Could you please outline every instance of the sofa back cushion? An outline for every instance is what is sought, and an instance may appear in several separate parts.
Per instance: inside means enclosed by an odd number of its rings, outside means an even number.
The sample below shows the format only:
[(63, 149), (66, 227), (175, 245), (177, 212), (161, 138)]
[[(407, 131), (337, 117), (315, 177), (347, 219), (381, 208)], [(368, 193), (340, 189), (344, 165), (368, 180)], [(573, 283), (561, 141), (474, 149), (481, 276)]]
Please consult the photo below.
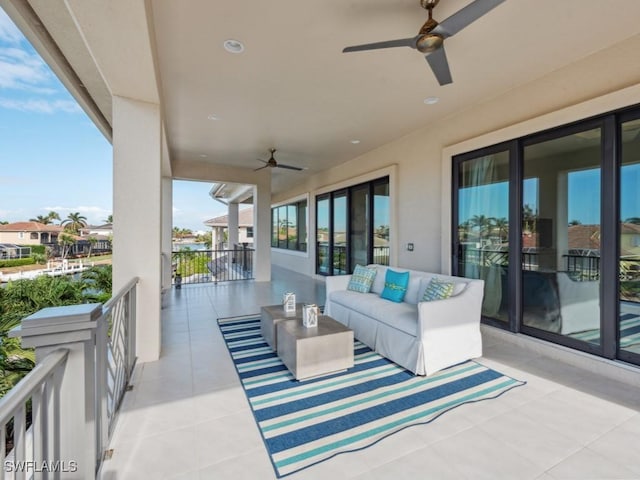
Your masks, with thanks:
[(389, 300), (399, 303), (403, 301), (408, 287), (410, 274), (408, 271), (400, 272), (388, 269), (385, 276), (385, 285), (380, 297)]

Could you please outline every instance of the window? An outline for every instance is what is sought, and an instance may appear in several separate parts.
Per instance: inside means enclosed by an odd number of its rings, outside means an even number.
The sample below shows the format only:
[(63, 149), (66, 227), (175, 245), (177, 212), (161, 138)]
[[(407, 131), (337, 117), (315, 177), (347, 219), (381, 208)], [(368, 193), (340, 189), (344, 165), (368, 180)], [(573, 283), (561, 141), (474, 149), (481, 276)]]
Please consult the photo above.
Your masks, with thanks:
[(19, 239), (23, 239), (25, 238), (24, 235), (25, 232), (18, 232), (18, 237)]
[(324, 275), (342, 275), (352, 272), (357, 264), (365, 265), (372, 263), (389, 265), (389, 177), (383, 178), (327, 193), (316, 197), (316, 273)]
[(39, 239), (38, 238), (38, 233), (36, 232), (31, 232), (30, 235), (30, 239), (35, 240)]
[(252, 226), (250, 227), (246, 227), (246, 238), (253, 238), (253, 228)]
[(272, 222), (271, 247), (297, 251), (307, 251), (307, 231), (306, 227), (307, 219), (307, 200), (304, 200), (272, 208)]

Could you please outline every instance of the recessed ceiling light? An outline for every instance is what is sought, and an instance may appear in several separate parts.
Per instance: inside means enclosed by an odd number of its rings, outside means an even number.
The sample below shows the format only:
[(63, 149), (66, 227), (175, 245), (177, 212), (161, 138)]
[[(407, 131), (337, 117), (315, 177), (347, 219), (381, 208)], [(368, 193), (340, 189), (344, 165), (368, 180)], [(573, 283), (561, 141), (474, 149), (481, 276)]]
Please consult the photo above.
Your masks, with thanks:
[(424, 99), (424, 103), (428, 105), (432, 105), (438, 103), (439, 101), (439, 97), (431, 96)]
[(360, 142), (360, 140), (354, 139), (349, 142), (353, 144), (356, 145), (354, 144), (359, 144)]
[(208, 156), (205, 154), (200, 154), (199, 156), (202, 158), (206, 158)]
[(243, 43), (237, 40), (231, 39), (229, 39), (224, 41), (223, 45), (226, 51), (230, 53), (238, 54), (243, 52), (244, 51), (244, 47)]
[(212, 120), (218, 120), (220, 119), (218, 115), (212, 113), (207, 116), (207, 119)]

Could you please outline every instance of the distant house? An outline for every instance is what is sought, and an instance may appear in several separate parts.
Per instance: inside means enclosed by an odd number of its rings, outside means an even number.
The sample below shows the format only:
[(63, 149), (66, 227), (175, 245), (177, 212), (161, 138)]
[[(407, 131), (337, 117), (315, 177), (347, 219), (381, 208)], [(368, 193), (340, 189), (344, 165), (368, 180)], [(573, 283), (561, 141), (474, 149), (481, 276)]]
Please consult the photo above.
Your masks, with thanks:
[(92, 236), (96, 237), (100, 236), (105, 238), (113, 235), (113, 227), (112, 223), (107, 223), (102, 225), (97, 226), (93, 226), (89, 225), (85, 227), (80, 229), (80, 236), (85, 237)]
[(0, 243), (7, 243), (21, 245), (39, 245), (43, 244), (56, 243), (59, 234), (63, 231), (63, 227), (56, 225), (48, 225), (33, 221), (28, 221), (24, 222), (16, 222), (4, 225), (0, 225)]
[[(213, 237), (212, 246), (213, 249), (225, 249), (225, 231), (228, 230), (229, 215), (222, 215), (203, 222), (206, 226), (212, 228)], [(238, 211), (238, 225), (239, 229), (238, 242), (241, 244), (246, 243), (253, 244), (253, 206)]]

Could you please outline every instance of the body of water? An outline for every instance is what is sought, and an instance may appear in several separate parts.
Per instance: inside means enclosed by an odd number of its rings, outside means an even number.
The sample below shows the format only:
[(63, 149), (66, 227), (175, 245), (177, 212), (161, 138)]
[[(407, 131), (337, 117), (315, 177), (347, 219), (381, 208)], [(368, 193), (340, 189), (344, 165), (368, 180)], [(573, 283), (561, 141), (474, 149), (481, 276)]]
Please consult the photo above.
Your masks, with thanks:
[(194, 242), (190, 243), (173, 243), (172, 246), (173, 251), (189, 250), (194, 251), (203, 250), (207, 250), (205, 243), (201, 242)]

